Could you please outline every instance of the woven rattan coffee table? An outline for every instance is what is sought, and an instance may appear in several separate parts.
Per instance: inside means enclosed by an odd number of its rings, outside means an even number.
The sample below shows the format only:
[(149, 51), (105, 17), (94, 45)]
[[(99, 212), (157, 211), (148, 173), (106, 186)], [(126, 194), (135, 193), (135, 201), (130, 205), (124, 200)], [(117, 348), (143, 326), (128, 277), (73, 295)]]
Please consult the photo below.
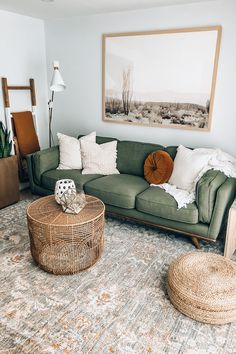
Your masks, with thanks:
[(104, 240), (104, 204), (98, 199), (94, 197), (85, 195), (87, 203), (80, 213), (76, 215), (68, 214), (63, 212), (61, 206), (57, 204), (53, 196), (43, 197), (31, 203), (27, 210), (27, 215), (31, 252), (34, 261), (45, 271), (56, 274), (73, 274), (91, 267), (100, 257), (103, 250)]

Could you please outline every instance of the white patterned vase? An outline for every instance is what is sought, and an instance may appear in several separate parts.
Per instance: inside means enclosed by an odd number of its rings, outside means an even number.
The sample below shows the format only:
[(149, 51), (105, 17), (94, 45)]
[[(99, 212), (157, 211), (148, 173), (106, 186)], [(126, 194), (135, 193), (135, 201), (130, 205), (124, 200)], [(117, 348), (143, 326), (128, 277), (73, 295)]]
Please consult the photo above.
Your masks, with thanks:
[(54, 195), (55, 193), (55, 199), (57, 203), (61, 205), (64, 198), (63, 197), (64, 193), (69, 191), (69, 193), (77, 194), (76, 193), (76, 189), (75, 182), (71, 179), (62, 179), (57, 181), (55, 186), (55, 190)]

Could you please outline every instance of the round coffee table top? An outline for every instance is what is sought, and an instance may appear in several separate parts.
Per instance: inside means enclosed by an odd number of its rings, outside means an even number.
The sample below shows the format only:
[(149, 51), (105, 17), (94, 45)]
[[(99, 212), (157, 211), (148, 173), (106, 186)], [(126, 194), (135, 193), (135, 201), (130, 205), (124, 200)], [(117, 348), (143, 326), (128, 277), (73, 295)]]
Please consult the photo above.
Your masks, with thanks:
[(86, 195), (86, 203), (85, 207), (81, 210), (79, 214), (71, 214), (63, 212), (62, 208), (55, 200), (54, 194), (49, 196), (43, 197), (36, 200), (30, 204), (27, 210), (27, 214), (29, 218), (33, 220), (42, 224), (48, 224), (56, 226), (61, 226), (65, 225), (69, 226), (76, 225), (81, 225), (90, 222), (95, 219), (96, 219), (104, 213), (105, 207), (102, 201), (95, 197)]

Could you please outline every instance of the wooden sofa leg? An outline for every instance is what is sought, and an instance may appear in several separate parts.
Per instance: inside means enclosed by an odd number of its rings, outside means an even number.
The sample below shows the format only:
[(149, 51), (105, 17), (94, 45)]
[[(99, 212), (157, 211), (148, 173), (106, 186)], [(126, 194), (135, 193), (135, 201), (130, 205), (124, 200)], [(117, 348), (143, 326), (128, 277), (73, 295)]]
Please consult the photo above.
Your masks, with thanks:
[(191, 239), (194, 245), (197, 249), (201, 249), (200, 242), (198, 238), (196, 237), (191, 237)]

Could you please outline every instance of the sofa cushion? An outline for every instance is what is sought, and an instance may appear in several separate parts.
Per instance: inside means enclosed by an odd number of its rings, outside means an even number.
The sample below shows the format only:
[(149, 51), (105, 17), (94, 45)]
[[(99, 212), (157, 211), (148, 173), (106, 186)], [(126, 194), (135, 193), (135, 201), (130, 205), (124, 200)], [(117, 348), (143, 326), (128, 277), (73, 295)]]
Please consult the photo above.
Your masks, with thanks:
[(139, 211), (150, 214), (156, 216), (165, 218), (171, 220), (193, 224), (198, 223), (198, 211), (197, 207), (195, 203), (188, 204), (187, 208), (183, 208), (179, 209), (177, 208), (177, 204), (175, 200), (171, 195), (167, 193), (162, 189), (158, 187), (150, 187), (142, 193), (137, 196), (136, 201), (136, 209)]
[(61, 170), (53, 169), (55, 170), (50, 170), (44, 173), (41, 177), (41, 183), (43, 187), (48, 189), (50, 190), (54, 190), (56, 182), (61, 179), (73, 179), (75, 183), (77, 188), (79, 189), (83, 188), (85, 183), (87, 182), (95, 179), (101, 177), (100, 175), (82, 175), (81, 170)]
[(174, 162), (174, 166), (172, 174), (169, 180), (169, 183), (175, 186), (180, 189), (190, 192), (194, 190), (196, 185), (195, 181), (197, 177), (202, 170), (207, 165), (209, 161), (212, 156), (213, 150), (209, 149), (198, 148), (193, 150), (186, 147), (182, 145), (179, 145), (176, 156)]
[(86, 193), (97, 197), (103, 201), (106, 204), (129, 209), (135, 208), (135, 199), (138, 194), (142, 192), (150, 186), (142, 177), (134, 176), (126, 174), (122, 174), (120, 175), (116, 175), (106, 176), (93, 181), (89, 182), (85, 185), (85, 191)]
[(93, 132), (89, 134), (78, 139), (77, 138), (60, 133), (57, 133), (58, 141), (59, 143), (60, 161), (58, 168), (59, 169), (63, 170), (68, 169), (82, 169), (81, 143), (84, 142), (90, 142), (95, 143), (96, 137), (96, 132)]
[(117, 162), (116, 164), (117, 156), (117, 141), (115, 140), (110, 142), (99, 144), (87, 141), (81, 141), (81, 153), (83, 164), (83, 169), (82, 174), (95, 174), (108, 175), (119, 174), (119, 171), (117, 169)]
[(117, 167), (120, 173), (129, 174), (139, 176), (144, 176), (144, 164), (145, 160), (150, 153), (159, 150), (163, 150), (164, 148), (163, 146), (156, 144), (145, 143), (129, 141), (119, 141), (118, 144)]
[(173, 161), (171, 157), (166, 151), (158, 150), (148, 155), (147, 159), (145, 160), (144, 167), (144, 176), (147, 181), (151, 184), (151, 183), (156, 184), (162, 184), (168, 182), (173, 170), (173, 165), (174, 165)]
[(196, 203), (198, 207), (199, 211), (199, 221), (206, 223), (210, 223), (212, 215), (214, 208), (217, 192), (219, 188), (227, 179), (226, 175), (222, 172), (213, 170), (209, 170), (203, 175), (197, 184), (196, 189)]

